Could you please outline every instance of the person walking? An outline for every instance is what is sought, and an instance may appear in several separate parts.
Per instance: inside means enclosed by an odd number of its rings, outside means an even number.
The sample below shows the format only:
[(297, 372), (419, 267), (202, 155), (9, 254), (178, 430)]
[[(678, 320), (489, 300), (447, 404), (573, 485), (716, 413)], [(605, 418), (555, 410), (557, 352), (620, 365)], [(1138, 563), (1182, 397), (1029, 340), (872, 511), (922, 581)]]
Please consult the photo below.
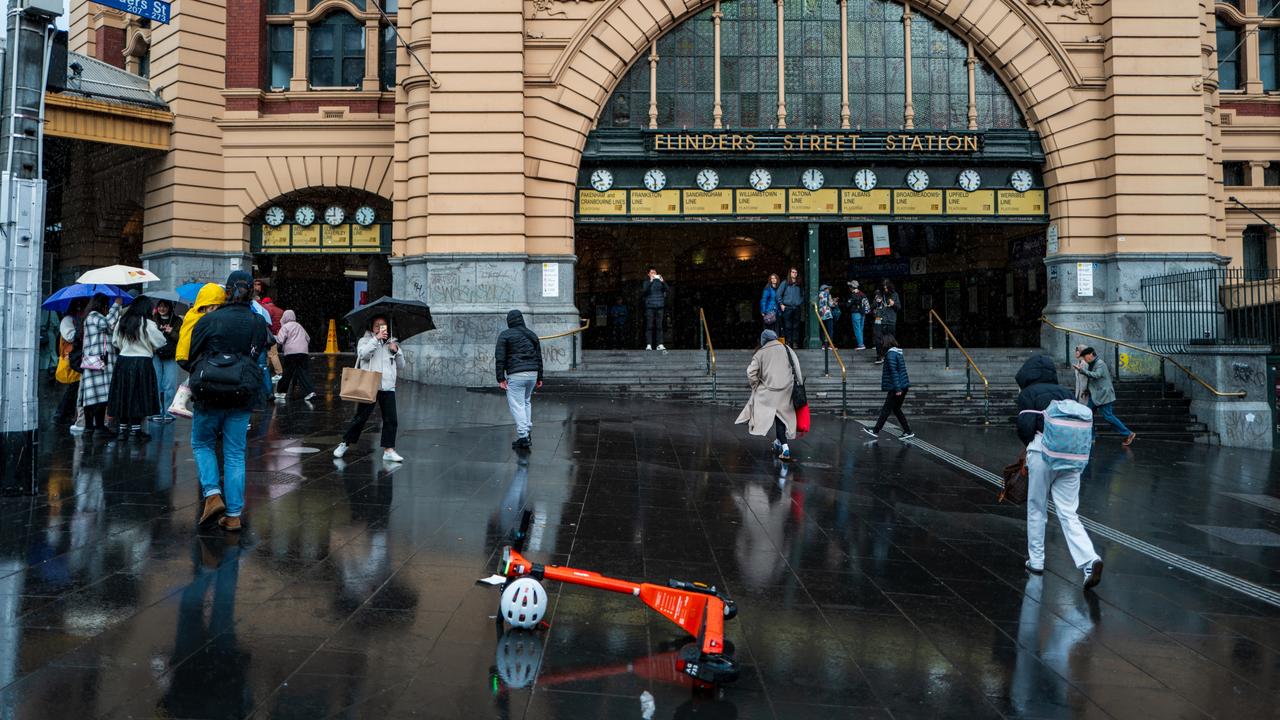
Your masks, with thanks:
[(629, 319), (629, 310), (622, 297), (618, 296), (608, 312), (608, 320), (610, 332), (610, 343), (613, 349), (623, 349), (626, 326)]
[(80, 393), (79, 401), (85, 412), (85, 436), (107, 437), (112, 435), (105, 423), (112, 379), (116, 358), (111, 342), (112, 333), (119, 319), (122, 299), (117, 297), (112, 304), (105, 295), (95, 294), (89, 303), (83, 326)]
[(1081, 470), (1054, 470), (1045, 456), (1044, 437), (1044, 413), (1054, 401), (1071, 400), (1072, 392), (1059, 383), (1054, 360), (1045, 355), (1035, 355), (1026, 361), (1015, 376), (1020, 392), (1017, 399), (1018, 416), (1016, 420), (1016, 431), (1026, 450), (1028, 559), (1024, 567), (1036, 576), (1044, 572), (1044, 541), (1048, 496), (1052, 495), (1062, 530), (1074, 563), (1082, 573), (1085, 590), (1094, 587), (1102, 580), (1103, 564), (1077, 515)]
[(283, 400), (287, 398), (291, 385), (296, 381), (304, 395), (304, 401), (311, 401), (316, 395), (309, 371), (309, 335), (301, 324), (297, 322), (295, 312), (291, 309), (282, 311), (280, 331), (275, 335), (283, 358), (284, 374), (275, 389), (275, 398)]
[(780, 277), (775, 273), (771, 273), (762, 294), (760, 302), (760, 310), (764, 329), (778, 332), (780, 317), (780, 310), (778, 298), (778, 290), (780, 283)]
[(55, 424), (72, 426), (72, 433), (76, 434), (75, 425), (83, 421), (83, 412), (78, 402), (80, 379), (79, 363), (83, 348), (81, 343), (83, 316), (87, 303), (86, 298), (78, 298), (72, 301), (59, 323), (58, 334), (59, 357), (66, 357), (75, 379), (67, 384), (55, 415)]
[[(195, 398), (191, 443), (204, 499), (199, 525), (204, 526), (215, 520), (227, 531), (236, 532), (242, 528), (246, 471), (245, 454), (251, 410), (258, 402), (257, 358), (269, 342), (268, 327), (252, 310), (253, 278), (247, 271), (237, 270), (229, 274), (226, 284), (226, 303), (199, 318), (191, 332), (187, 369), (192, 371), (192, 390)], [(240, 382), (216, 392), (201, 385), (204, 368), (214, 366), (213, 359), (232, 362)], [(220, 477), (217, 446), (220, 437), (222, 448), (222, 468)]]
[(851, 280), (847, 283), (850, 290), (850, 296), (848, 304), (851, 322), (855, 338), (856, 350), (865, 350), (864, 329), (866, 317), (871, 314), (871, 307), (870, 302), (866, 295), (861, 291), (859, 281)]
[(903, 412), (902, 408), (910, 388), (910, 383), (904, 353), (898, 345), (895, 336), (885, 334), (882, 339), (885, 349), (885, 359), (882, 372), (881, 389), (887, 393), (878, 419), (873, 429), (863, 428), (863, 432), (877, 439), (891, 412), (895, 416), (902, 430), (899, 440), (909, 440), (915, 437)]
[(507, 315), (507, 329), (500, 333), (495, 346), (495, 368), (498, 384), (506, 393), (509, 409), (516, 427), (516, 438), (511, 445), (514, 450), (531, 448), (532, 408), (531, 400), (535, 389), (541, 388), (543, 381), (543, 362), (539, 337), (526, 327), (521, 311), (513, 309)]
[(1113, 382), (1107, 366), (1091, 347), (1085, 347), (1080, 351), (1079, 360), (1073, 367), (1076, 373), (1085, 377), (1087, 382), (1087, 405), (1111, 425), (1125, 438), (1122, 443), (1124, 447), (1132, 446), (1137, 434), (1133, 432), (1114, 414), (1114, 404), (1116, 397)]
[[(1089, 396), (1088, 387), (1089, 377), (1080, 372), (1074, 372), (1075, 386), (1074, 398), (1079, 402), (1087, 405)], [(1089, 346), (1082, 344), (1075, 346), (1074, 356), (1077, 360), (1072, 365), (1081, 363), (1081, 354)]]
[(375, 406), (380, 408), (382, 421), (381, 436), (382, 458), (384, 463), (401, 463), (404, 459), (395, 449), (398, 420), (395, 390), (398, 370), (404, 368), (406, 360), (397, 339), (391, 335), (387, 318), (375, 315), (370, 321), (368, 329), (356, 344), (357, 368), (381, 373), (381, 384), (374, 403), (358, 403), (355, 415), (344, 435), (342, 441), (333, 452), (333, 457), (342, 459), (351, 445), (356, 443)]
[(883, 341), (886, 336), (892, 336), (896, 338), (896, 326), (900, 304), (900, 298), (891, 281), (886, 278), (882, 280), (880, 288), (876, 293), (873, 308), (875, 314), (874, 327), (874, 339), (877, 357), (876, 364), (883, 364), (887, 348)]
[(155, 305), (153, 320), (165, 339), (164, 345), (156, 349), (153, 358), (153, 367), (157, 378), (160, 403), (160, 412), (151, 419), (161, 423), (171, 423), (176, 419), (168, 410), (177, 392), (179, 368), (175, 358), (183, 320), (183, 316), (176, 313), (171, 303), (166, 300), (158, 300)]
[[(175, 360), (181, 369), (186, 369), (189, 365), (192, 334), (195, 326), (205, 315), (221, 306), (226, 301), (226, 289), (217, 283), (207, 283), (201, 287), (191, 308), (182, 318), (178, 341), (175, 352)], [(179, 387), (174, 399), (167, 410), (171, 414), (188, 418), (194, 417), (188, 407), (191, 393), (188, 383), (183, 383)]]
[(829, 345), (828, 339), (834, 337), (835, 330), (834, 325), (836, 314), (838, 310), (838, 302), (832, 297), (830, 285), (824, 284), (820, 288), (818, 299), (818, 313), (826, 330), (822, 344), (822, 349), (828, 349)]
[(642, 288), (642, 296), (644, 300), (645, 314), (645, 330), (646, 350), (653, 350), (656, 344), (657, 350), (665, 353), (666, 349), (663, 343), (663, 334), (665, 319), (665, 309), (668, 287), (663, 278), (654, 267), (650, 267)]
[(780, 284), (778, 291), (778, 300), (781, 313), (781, 328), (779, 332), (780, 339), (794, 348), (802, 345), (803, 322), (804, 316), (805, 292), (800, 280), (798, 269), (793, 267), (789, 271), (787, 279)]
[[(283, 309), (275, 305), (272, 298), (265, 295), (265, 283), (260, 279), (256, 279), (254, 284), (255, 288), (255, 297), (259, 298), (259, 303), (269, 316), (269, 332), (273, 337), (279, 334), (282, 324)], [(278, 383), (283, 375), (283, 368), (281, 358), (281, 351), (273, 343), (267, 351), (267, 360), (271, 373), (270, 383)]]
[(149, 299), (143, 296), (134, 300), (124, 312), (113, 332), (112, 343), (119, 353), (110, 385), (108, 411), (118, 422), (118, 438), (149, 439), (150, 435), (143, 429), (143, 422), (160, 413), (159, 387), (154, 364), (155, 351), (166, 344), (165, 336), (151, 317), (152, 313)]
[(797, 417), (792, 402), (792, 392), (796, 382), (804, 382), (798, 358), (792, 349), (781, 342), (774, 330), (764, 330), (760, 336), (761, 347), (754, 353), (747, 369), (747, 376), (752, 394), (734, 424), (747, 423), (751, 435), (766, 437), (772, 429), (776, 437), (771, 447), (776, 456), (784, 462), (791, 462), (792, 456), (788, 441), (797, 437)]

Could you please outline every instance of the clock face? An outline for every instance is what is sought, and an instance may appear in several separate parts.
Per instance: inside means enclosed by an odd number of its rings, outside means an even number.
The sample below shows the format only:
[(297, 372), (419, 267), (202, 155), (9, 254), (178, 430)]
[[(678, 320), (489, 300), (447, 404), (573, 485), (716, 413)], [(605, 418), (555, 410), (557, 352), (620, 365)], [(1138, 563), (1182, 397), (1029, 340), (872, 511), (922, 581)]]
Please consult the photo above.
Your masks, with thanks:
[(324, 218), (327, 223), (332, 226), (337, 226), (343, 223), (345, 216), (345, 212), (341, 207), (335, 206), (330, 206), (325, 210)]
[(605, 192), (612, 188), (614, 180), (612, 173), (608, 170), (604, 169), (597, 169), (591, 174), (590, 181), (592, 187), (599, 192)]
[(976, 170), (970, 169), (966, 169), (959, 174), (958, 181), (962, 189), (968, 192), (975, 192), (981, 185), (981, 176)]
[(926, 171), (918, 168), (910, 171), (907, 176), (906, 180), (909, 188), (916, 192), (921, 192), (928, 188), (930, 179)]
[(265, 221), (270, 225), (274, 227), (279, 226), (285, 221), (285, 213), (284, 209), (278, 206), (273, 206), (268, 209), (265, 214)]
[(296, 223), (303, 226), (309, 226), (315, 222), (316, 216), (315, 210), (311, 206), (303, 205), (296, 209), (294, 218)]
[(665, 174), (662, 170), (654, 168), (647, 171), (644, 176), (644, 183), (647, 189), (653, 192), (660, 192), (666, 185), (667, 179)]
[(825, 180), (823, 173), (819, 170), (815, 168), (811, 168), (804, 171), (801, 177), (802, 183), (807, 190), (812, 191), (816, 191), (822, 188)]
[(766, 190), (771, 186), (772, 180), (771, 174), (766, 169), (758, 168), (751, 171), (749, 178), (750, 185), (756, 190), (761, 192)]
[(716, 189), (719, 184), (719, 177), (717, 172), (710, 168), (706, 168), (699, 171), (697, 175), (696, 182), (701, 189), (706, 192), (710, 192)]
[(1033, 182), (1033, 178), (1030, 172), (1026, 170), (1016, 170), (1011, 177), (1011, 183), (1014, 189), (1020, 193), (1024, 193), (1031, 189)]
[(368, 226), (372, 224), (376, 217), (374, 209), (368, 206), (362, 206), (355, 211), (355, 221), (362, 226)]
[(859, 190), (865, 192), (869, 192), (875, 188), (878, 180), (875, 172), (869, 169), (860, 169), (855, 175), (854, 181)]

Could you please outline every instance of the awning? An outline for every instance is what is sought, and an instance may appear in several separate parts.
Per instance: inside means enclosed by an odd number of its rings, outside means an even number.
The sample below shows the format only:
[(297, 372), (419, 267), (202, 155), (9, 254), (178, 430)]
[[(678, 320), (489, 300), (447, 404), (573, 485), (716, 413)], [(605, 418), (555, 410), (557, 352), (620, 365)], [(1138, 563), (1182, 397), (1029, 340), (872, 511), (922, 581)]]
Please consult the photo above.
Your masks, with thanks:
[(50, 136), (167, 151), (170, 147), (170, 134), (174, 116), (167, 110), (111, 103), (67, 94), (46, 92), (46, 118), (45, 135)]

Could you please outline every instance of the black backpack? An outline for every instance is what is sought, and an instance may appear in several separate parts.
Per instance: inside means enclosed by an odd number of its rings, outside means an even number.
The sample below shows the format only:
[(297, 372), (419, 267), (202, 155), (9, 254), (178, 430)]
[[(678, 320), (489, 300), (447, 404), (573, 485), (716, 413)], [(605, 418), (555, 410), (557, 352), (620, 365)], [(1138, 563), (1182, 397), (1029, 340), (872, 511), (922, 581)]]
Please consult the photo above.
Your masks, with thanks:
[(212, 409), (232, 409), (250, 407), (258, 398), (262, 390), (264, 380), (261, 368), (250, 354), (219, 351), (212, 351), (204, 354), (193, 366), (188, 383), (194, 399), (203, 405)]

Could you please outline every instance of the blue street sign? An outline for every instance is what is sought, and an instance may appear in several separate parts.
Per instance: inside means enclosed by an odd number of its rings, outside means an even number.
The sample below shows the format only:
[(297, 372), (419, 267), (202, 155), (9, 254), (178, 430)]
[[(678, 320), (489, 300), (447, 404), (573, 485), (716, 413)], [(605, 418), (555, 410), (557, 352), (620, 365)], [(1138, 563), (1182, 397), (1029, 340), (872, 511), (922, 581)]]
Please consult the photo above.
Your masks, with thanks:
[(170, 20), (171, 8), (170, 3), (163, 0), (96, 0), (99, 4), (152, 20), (159, 23), (168, 24)]

